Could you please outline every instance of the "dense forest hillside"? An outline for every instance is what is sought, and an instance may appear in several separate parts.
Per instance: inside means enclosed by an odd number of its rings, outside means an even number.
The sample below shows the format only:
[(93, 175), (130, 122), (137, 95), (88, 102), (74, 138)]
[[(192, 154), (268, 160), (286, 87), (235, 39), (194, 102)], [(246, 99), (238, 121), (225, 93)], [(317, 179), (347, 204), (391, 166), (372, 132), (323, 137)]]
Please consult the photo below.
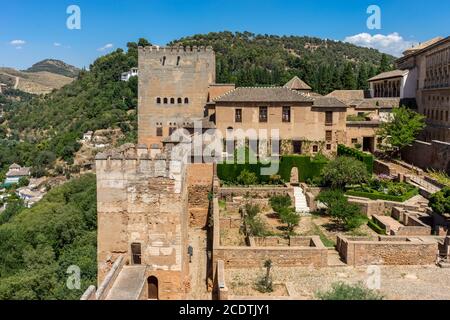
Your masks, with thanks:
[(394, 56), (384, 55), (374, 49), (363, 48), (347, 43), (310, 37), (262, 35), (258, 35), (247, 32), (241, 33), (221, 32), (216, 33), (202, 34), (184, 38), (171, 42), (170, 45), (195, 46), (205, 46), (210, 45), (215, 49), (217, 60), (217, 82), (224, 83), (235, 83), (239, 86), (268, 85), (283, 85), (294, 76), (298, 76), (309, 84), (315, 92), (326, 94), (337, 89), (367, 89), (367, 79), (380, 72), (386, 71), (393, 67)]
[(36, 72), (42, 72), (44, 71), (69, 77), (74, 78), (80, 73), (80, 69), (77, 68), (62, 61), (53, 59), (46, 59), (37, 63), (36, 63), (31, 67), (24, 71), (33, 73)]
[[(97, 268), (96, 257), (96, 187), (94, 175), (86, 175), (51, 190), (37, 205), (30, 209), (26, 209), (19, 205), (11, 205), (1, 214), (0, 229), (0, 300), (59, 300), (79, 299), (88, 286), (96, 283)], [(70, 266), (79, 266), (81, 273), (81, 285), (79, 289), (69, 290), (66, 285), (69, 275), (67, 271)]]

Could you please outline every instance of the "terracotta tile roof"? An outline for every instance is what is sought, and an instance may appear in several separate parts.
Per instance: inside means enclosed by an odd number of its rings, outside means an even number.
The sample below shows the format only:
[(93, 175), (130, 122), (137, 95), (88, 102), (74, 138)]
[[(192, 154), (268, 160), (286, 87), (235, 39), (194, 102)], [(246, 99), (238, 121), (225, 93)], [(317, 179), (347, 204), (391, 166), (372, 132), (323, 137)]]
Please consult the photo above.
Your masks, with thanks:
[(347, 108), (347, 105), (345, 104), (341, 101), (333, 97), (315, 97), (313, 107), (334, 107)]
[(295, 77), (285, 84), (284, 87), (287, 88), (294, 90), (312, 90), (312, 88), (302, 80), (299, 77), (295, 76)]
[(365, 98), (365, 92), (362, 90), (336, 90), (327, 95), (327, 97), (333, 97), (338, 99), (345, 103), (347, 103), (354, 100), (363, 99)]
[(390, 71), (379, 74), (367, 80), (369, 81), (369, 82), (386, 79), (398, 77), (403, 77), (407, 72), (408, 74), (408, 70), (393, 70), (395, 71)]
[(349, 103), (349, 106), (355, 107), (355, 109), (386, 109), (395, 108), (400, 106), (400, 98), (373, 98), (369, 99), (355, 100)]
[(283, 87), (240, 87), (214, 99), (217, 102), (268, 102), (266, 103), (275, 102), (311, 102), (314, 100), (306, 95), (306, 94), (299, 92)]

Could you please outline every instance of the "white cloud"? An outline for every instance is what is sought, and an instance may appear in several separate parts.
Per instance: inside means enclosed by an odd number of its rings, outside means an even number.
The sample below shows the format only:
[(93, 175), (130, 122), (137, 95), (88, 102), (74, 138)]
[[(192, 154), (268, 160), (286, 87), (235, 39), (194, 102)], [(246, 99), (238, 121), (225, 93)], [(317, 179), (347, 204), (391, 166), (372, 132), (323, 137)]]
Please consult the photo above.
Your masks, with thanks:
[(417, 42), (405, 40), (399, 33), (395, 32), (387, 35), (379, 34), (371, 35), (368, 33), (362, 33), (351, 36), (346, 37), (343, 42), (348, 42), (356, 45), (364, 47), (377, 49), (381, 52), (393, 55), (393, 56), (400, 57), (405, 50), (414, 46), (418, 44)]
[(22, 49), (22, 46), (26, 44), (26, 41), (22, 40), (12, 40), (9, 44), (13, 46), (17, 49)]
[(55, 42), (53, 45), (56, 47), (60, 47), (63, 45), (61, 43)]
[(110, 43), (108, 44), (107, 44), (104, 46), (96, 50), (100, 51), (104, 51), (112, 48), (114, 47), (114, 45)]

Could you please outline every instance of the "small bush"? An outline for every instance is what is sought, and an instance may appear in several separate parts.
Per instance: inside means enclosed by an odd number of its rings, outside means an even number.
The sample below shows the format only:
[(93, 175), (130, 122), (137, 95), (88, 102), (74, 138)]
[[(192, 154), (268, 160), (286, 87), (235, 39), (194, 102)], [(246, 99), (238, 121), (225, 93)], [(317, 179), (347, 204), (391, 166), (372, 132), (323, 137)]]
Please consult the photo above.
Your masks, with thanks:
[(247, 186), (252, 185), (256, 185), (258, 182), (258, 178), (255, 173), (251, 172), (247, 170), (243, 170), (239, 175), (237, 178), (237, 182), (242, 185), (246, 185)]
[(320, 292), (316, 294), (319, 299), (324, 300), (337, 300), (341, 301), (348, 300), (383, 300), (383, 296), (377, 292), (373, 290), (367, 289), (364, 285), (360, 283), (356, 285), (350, 285), (340, 282), (332, 285), (332, 289), (327, 292)]
[(284, 208), (288, 208), (292, 206), (292, 200), (290, 196), (286, 195), (285, 196), (281, 195), (279, 196), (274, 196), (270, 198), (269, 202), (273, 210), (278, 213)]

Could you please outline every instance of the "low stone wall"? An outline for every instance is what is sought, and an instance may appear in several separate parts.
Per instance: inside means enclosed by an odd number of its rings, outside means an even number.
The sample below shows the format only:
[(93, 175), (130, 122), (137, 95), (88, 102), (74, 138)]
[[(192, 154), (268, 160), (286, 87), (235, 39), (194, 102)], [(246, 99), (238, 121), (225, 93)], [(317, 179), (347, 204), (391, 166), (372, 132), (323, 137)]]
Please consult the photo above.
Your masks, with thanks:
[(392, 176), (396, 176), (397, 174), (397, 172), (391, 168), (388, 164), (380, 160), (375, 160), (374, 163), (374, 173), (378, 175), (384, 174), (385, 175)]
[(429, 143), (422, 141), (417, 140), (410, 146), (403, 149), (402, 154), (402, 159), (409, 163), (419, 167), (425, 170), (431, 168), (438, 170), (444, 171), (450, 174), (450, 143), (439, 141), (433, 141)]
[(122, 254), (116, 260), (102, 282), (99, 286), (98, 290), (96, 290), (95, 286), (91, 286), (87, 289), (83, 295), (80, 300), (104, 300), (108, 294), (113, 284), (126, 262), (126, 260)]
[(268, 186), (266, 187), (263, 186), (259, 187), (219, 187), (217, 196), (218, 194), (219, 199), (224, 199), (231, 202), (233, 197), (248, 197), (254, 199), (267, 199), (273, 196), (280, 195), (288, 195), (293, 197), (293, 188), (288, 187), (284, 187)]
[(391, 208), (397, 207), (412, 211), (417, 211), (420, 209), (418, 206), (414, 206), (403, 203), (396, 202), (383, 200), (373, 200), (351, 196), (347, 196), (350, 203), (356, 204), (360, 207), (363, 214), (370, 218), (374, 215), (385, 215), (393, 210)]
[(226, 285), (225, 276), (225, 270), (224, 263), (222, 260), (218, 260), (217, 263), (215, 278), (214, 283), (214, 294), (217, 300), (228, 300), (228, 289)]
[(220, 230), (225, 229), (240, 228), (242, 224), (242, 220), (241, 218), (231, 217), (221, 217), (220, 220)]
[(430, 265), (435, 263), (438, 250), (438, 246), (437, 242), (431, 239), (416, 237), (379, 237), (378, 241), (373, 241), (368, 238), (357, 238), (338, 236), (337, 241), (337, 249), (341, 257), (347, 264), (355, 266), (368, 265)]
[(398, 231), (393, 234), (398, 235), (408, 236), (412, 235), (423, 236), (427, 236), (431, 235), (432, 231), (431, 227), (419, 220), (418, 215), (419, 213), (410, 212), (400, 208), (396, 207), (392, 209), (391, 216), (398, 221), (404, 225)]
[[(272, 246), (260, 247), (256, 246), (254, 237), (249, 242), (252, 246), (221, 246), (220, 241), (220, 212), (218, 198), (213, 198), (213, 206), (212, 210), (213, 218), (213, 270), (217, 270), (218, 261), (223, 260), (225, 268), (242, 268), (261, 267), (267, 259), (271, 259), (277, 267), (287, 267), (306, 266), (323, 267), (327, 266), (327, 258), (328, 250), (322, 243), (319, 237), (299, 237), (293, 240), (294, 246)], [(308, 243), (308, 246), (297, 246), (298, 244), (302, 245)]]

